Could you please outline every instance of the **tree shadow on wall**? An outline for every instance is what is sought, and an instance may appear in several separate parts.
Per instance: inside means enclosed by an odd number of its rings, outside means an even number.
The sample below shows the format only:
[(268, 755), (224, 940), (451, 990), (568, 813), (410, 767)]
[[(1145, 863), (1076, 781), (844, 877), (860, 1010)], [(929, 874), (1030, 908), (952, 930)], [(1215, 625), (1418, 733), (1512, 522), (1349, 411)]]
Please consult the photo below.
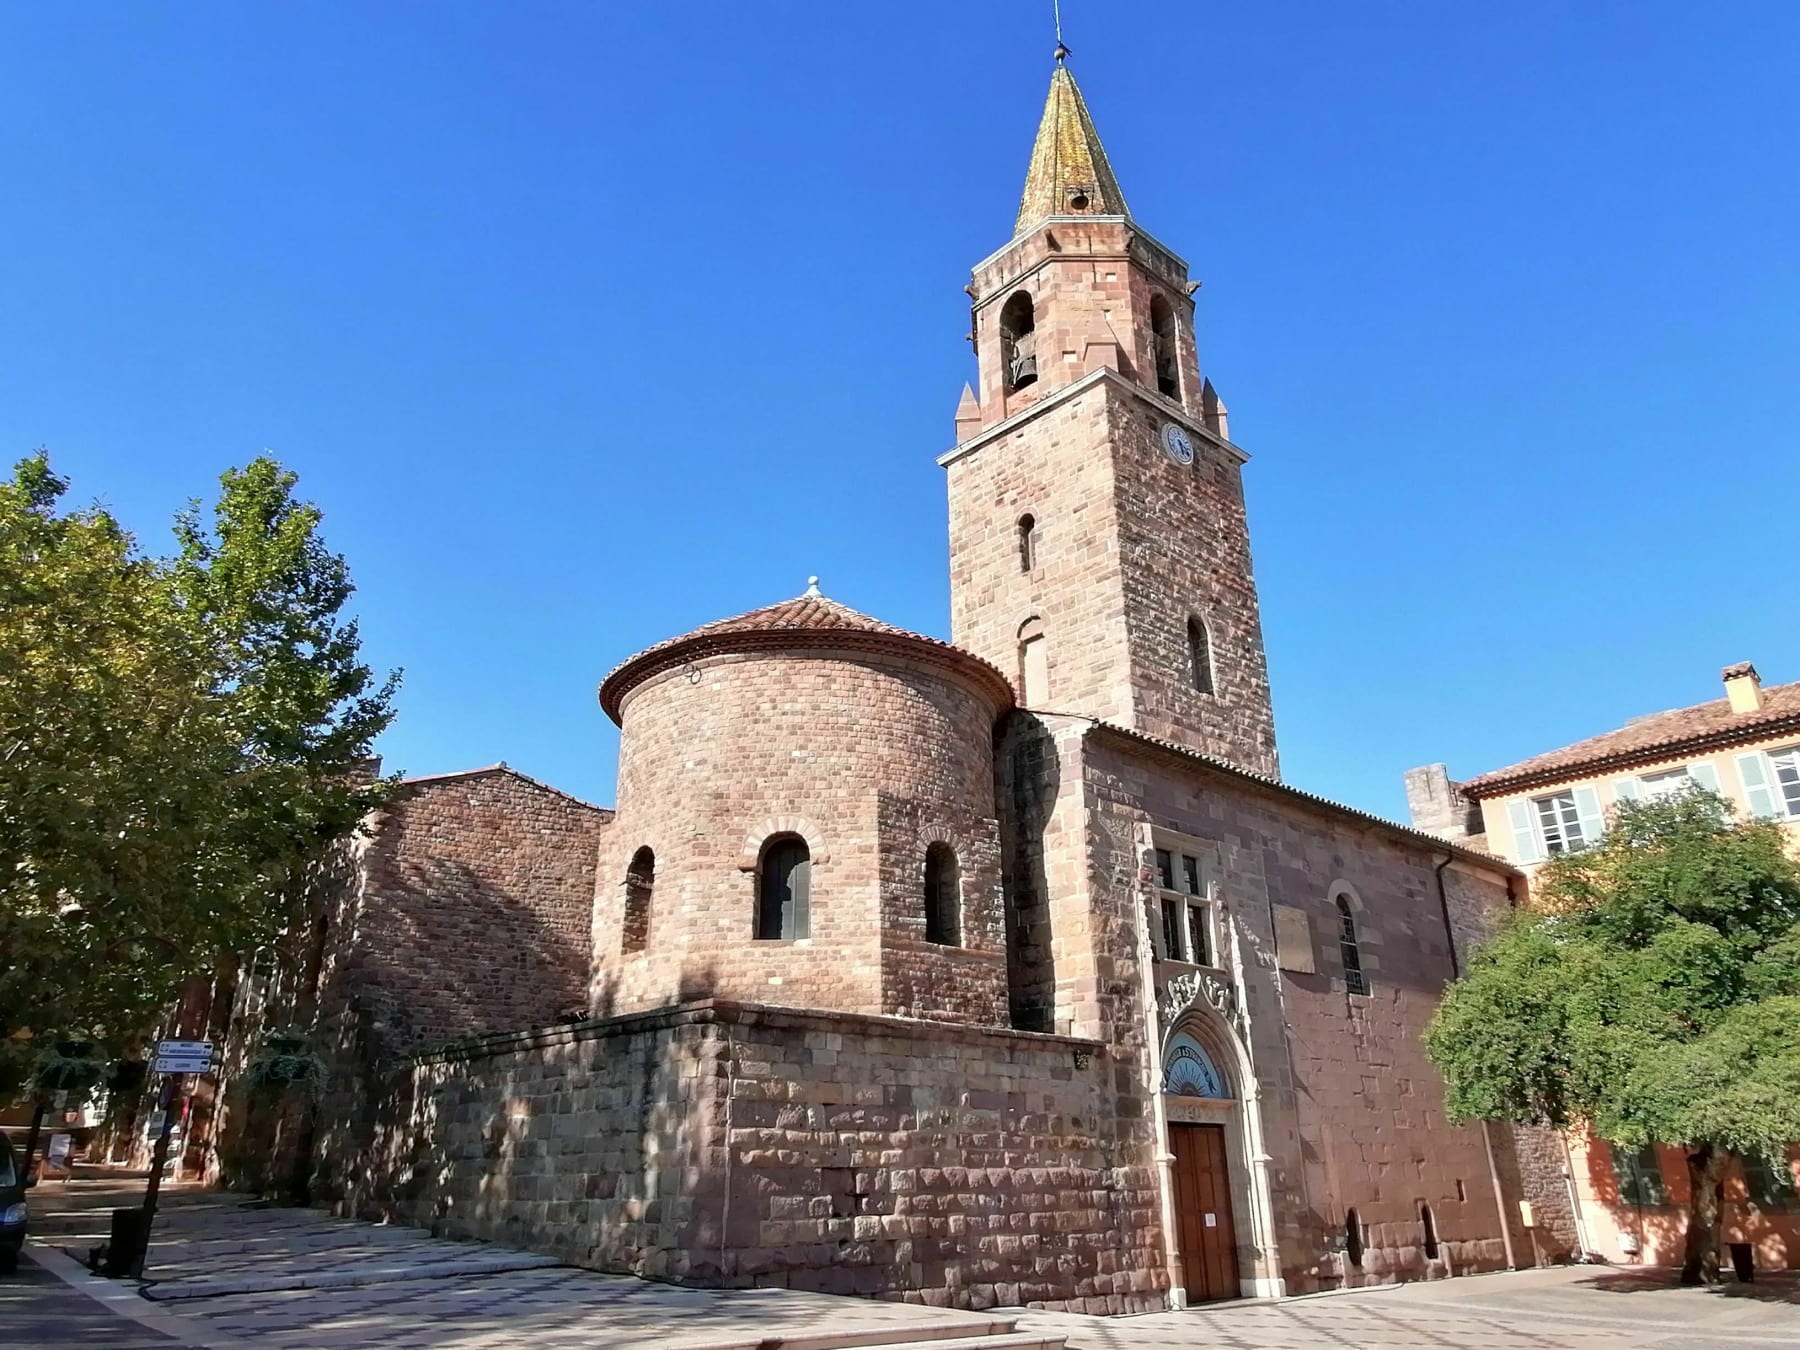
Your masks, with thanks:
[(555, 930), (526, 899), (492, 883), (455, 858), (403, 859), (395, 869), (398, 888), (386, 886), (369, 898), (374, 912), (364, 918), (363, 980), (370, 995), (362, 1000), (376, 1020), (377, 1054), (405, 1053), (462, 1036), (550, 1025), (567, 1009), (586, 1006), (590, 945), (584, 937)]
[[(426, 1142), (437, 1129), (438, 1096), (416, 1092), (420, 1073), (410, 1056), (490, 1034), (545, 1028), (586, 1012), (589, 942), (554, 928), (534, 906), (455, 859), (431, 856), (404, 859), (367, 894), (359, 929), (325, 1000), (319, 1038), (328, 1048), (329, 1073), (321, 1096), (314, 1173), (320, 1189), (351, 1214), (390, 1219), (431, 1184)], [(434, 1068), (431, 1072), (452, 1080), (458, 1074)]]

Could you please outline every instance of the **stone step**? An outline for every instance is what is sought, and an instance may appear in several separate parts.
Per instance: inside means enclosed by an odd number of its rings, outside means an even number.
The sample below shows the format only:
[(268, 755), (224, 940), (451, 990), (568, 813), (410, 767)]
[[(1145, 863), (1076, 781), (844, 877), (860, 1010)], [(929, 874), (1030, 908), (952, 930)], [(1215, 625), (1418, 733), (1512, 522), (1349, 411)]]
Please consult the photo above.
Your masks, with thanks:
[[(877, 1347), (881, 1350), (1065, 1350), (1065, 1339), (1062, 1335), (1009, 1331), (996, 1334), (923, 1339), (919, 1333), (925, 1328), (912, 1328), (901, 1331), (902, 1338), (847, 1343), (842, 1350), (861, 1350), (865, 1347)], [(788, 1342), (777, 1340), (772, 1344), (785, 1350)], [(772, 1343), (764, 1341), (767, 1348)]]
[(948, 1322), (939, 1326), (905, 1325), (739, 1337), (714, 1341), (684, 1341), (670, 1345), (670, 1350), (1066, 1350), (1063, 1336), (1016, 1332), (1012, 1318), (990, 1320), (985, 1326), (967, 1321)]

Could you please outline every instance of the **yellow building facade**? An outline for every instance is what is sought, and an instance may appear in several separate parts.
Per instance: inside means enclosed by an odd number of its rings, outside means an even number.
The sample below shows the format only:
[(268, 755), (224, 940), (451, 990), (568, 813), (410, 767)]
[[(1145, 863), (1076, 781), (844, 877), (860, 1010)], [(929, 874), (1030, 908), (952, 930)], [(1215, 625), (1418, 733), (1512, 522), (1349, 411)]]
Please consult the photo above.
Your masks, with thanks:
[[(1739, 663), (1722, 670), (1723, 698), (1637, 718), (1611, 731), (1457, 783), (1441, 763), (1408, 771), (1406, 785), (1414, 826), (1467, 846), (1478, 847), (1519, 867), (1529, 879), (1549, 858), (1591, 845), (1602, 836), (1620, 801), (1651, 799), (1694, 784), (1725, 797), (1738, 817), (1776, 820), (1800, 853), (1800, 682), (1764, 687), (1753, 664)], [(1613, 1263), (1680, 1264), (1689, 1184), (1681, 1149), (1657, 1145), (1633, 1154), (1576, 1130), (1567, 1139), (1567, 1172), (1583, 1246), (1592, 1255)], [(1800, 1267), (1800, 1148), (1790, 1147), (1784, 1168), (1757, 1162), (1734, 1167), (1724, 1182), (1723, 1241), (1750, 1243), (1761, 1268)]]

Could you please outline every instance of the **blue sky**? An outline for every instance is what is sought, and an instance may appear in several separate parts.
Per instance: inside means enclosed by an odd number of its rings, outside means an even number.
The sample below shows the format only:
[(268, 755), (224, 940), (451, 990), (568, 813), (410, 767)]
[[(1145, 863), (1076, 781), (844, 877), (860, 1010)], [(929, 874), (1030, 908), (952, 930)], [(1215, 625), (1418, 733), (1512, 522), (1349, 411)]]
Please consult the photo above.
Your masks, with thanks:
[[(617, 736), (594, 699), (599, 676), (631, 651), (705, 621), (798, 593), (817, 571), (828, 594), (890, 621), (941, 635), (949, 627), (941, 453), (971, 360), (965, 342), (967, 269), (1006, 239), (1051, 64), (1048, 0), (907, 5), (195, 4), (9, 6), (0, 17), (0, 447), (10, 459), (46, 445), (80, 498), (103, 498), (159, 550), (175, 509), (265, 447), (297, 471), (356, 575), (369, 658), (407, 670), (399, 720), (382, 745), (390, 766), (426, 774), (503, 760), (579, 795), (611, 802)], [(1137, 217), (1202, 277), (1200, 347), (1242, 446), (1285, 776), (1313, 790), (1387, 814), (1403, 813), (1402, 770), (1438, 758), (1464, 777), (1655, 710), (1716, 696), (1721, 665), (1752, 658), (1770, 683), (1800, 678), (1794, 598), (1800, 470), (1800, 177), (1794, 170), (1800, 7), (1790, 3), (1190, 4), (1067, 2), (1074, 68)]]

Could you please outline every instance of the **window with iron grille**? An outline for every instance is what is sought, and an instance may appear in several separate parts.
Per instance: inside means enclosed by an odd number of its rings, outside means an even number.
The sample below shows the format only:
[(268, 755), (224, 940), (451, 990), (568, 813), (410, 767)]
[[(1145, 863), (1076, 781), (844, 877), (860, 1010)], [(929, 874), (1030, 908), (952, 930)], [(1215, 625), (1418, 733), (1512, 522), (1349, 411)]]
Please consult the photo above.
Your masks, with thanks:
[(1340, 895), (1336, 902), (1340, 917), (1340, 950), (1347, 991), (1355, 995), (1368, 995), (1369, 985), (1363, 969), (1356, 923), (1348, 899)]

